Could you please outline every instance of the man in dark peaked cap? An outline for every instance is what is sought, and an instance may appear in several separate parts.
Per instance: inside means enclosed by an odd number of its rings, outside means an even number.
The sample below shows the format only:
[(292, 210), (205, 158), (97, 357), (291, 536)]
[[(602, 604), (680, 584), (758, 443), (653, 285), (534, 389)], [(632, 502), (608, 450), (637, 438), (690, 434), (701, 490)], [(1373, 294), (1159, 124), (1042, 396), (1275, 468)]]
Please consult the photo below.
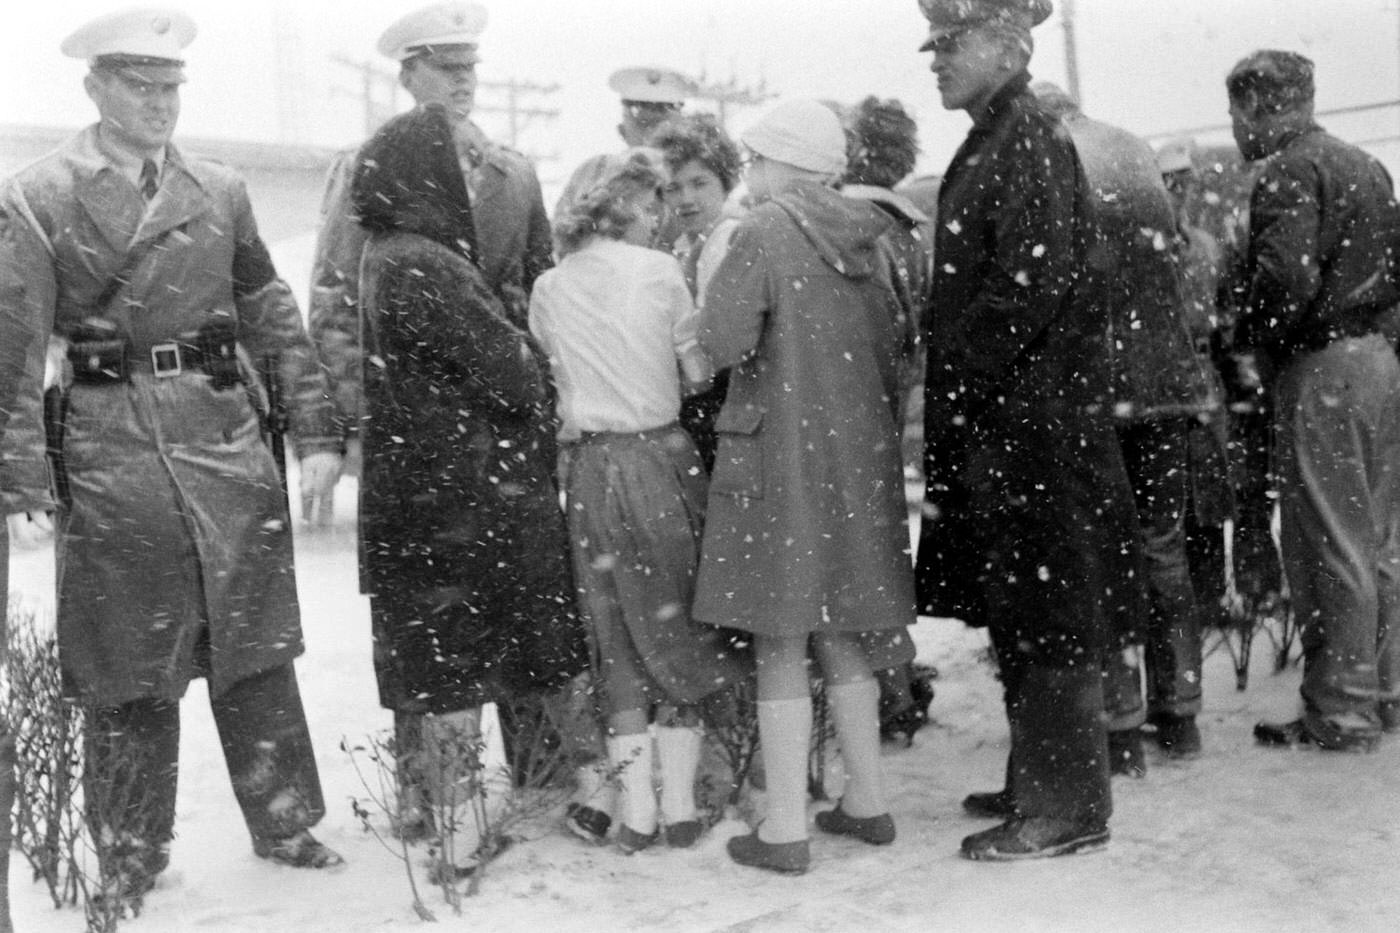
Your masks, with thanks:
[(1118, 628), (1143, 616), (1132, 490), (1104, 403), (1109, 387), (1106, 314), (1082, 293), (1089, 225), (1087, 181), (1069, 133), (1028, 89), (1033, 26), (1047, 19), (1051, 6), (1036, 0), (920, 0), (931, 29), (925, 43), (945, 108), (966, 110), (974, 125), (944, 175), (937, 218), (932, 302), (939, 310), (928, 327), (925, 414), (927, 499), (916, 566), (921, 613), (954, 617), (989, 628), (1002, 676), (1010, 737), (1006, 784), (1000, 792), (971, 794), (963, 804), (970, 813), (1005, 821), (962, 840), (962, 855), (975, 860), (1020, 860), (1087, 851), (1107, 844), (1111, 802), (1100, 662), (1111, 644), (1126, 643)]

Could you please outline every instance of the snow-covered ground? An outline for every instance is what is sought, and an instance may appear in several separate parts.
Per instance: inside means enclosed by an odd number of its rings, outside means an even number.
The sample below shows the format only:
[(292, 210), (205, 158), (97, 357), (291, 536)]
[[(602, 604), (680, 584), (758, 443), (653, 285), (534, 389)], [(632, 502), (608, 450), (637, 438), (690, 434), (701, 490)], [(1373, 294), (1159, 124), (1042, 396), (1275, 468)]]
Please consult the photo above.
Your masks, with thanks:
[[(1400, 930), (1400, 735), (1369, 756), (1255, 748), (1249, 730), (1260, 717), (1292, 715), (1299, 676), (1295, 668), (1275, 677), (1260, 646), (1248, 691), (1236, 693), (1229, 658), (1218, 650), (1206, 662), (1205, 756), (1187, 764), (1153, 759), (1143, 781), (1116, 780), (1112, 844), (1101, 854), (1011, 865), (964, 862), (956, 853), (961, 837), (991, 824), (963, 816), (958, 801), (969, 791), (1000, 786), (1007, 738), (998, 686), (984, 661), (985, 636), (950, 620), (924, 619), (915, 633), (922, 658), (940, 669), (931, 725), (907, 749), (888, 744), (883, 752), (900, 839), (879, 850), (848, 840), (814, 836), (812, 871), (795, 879), (733, 866), (723, 851), (724, 839), (746, 830), (737, 819), (722, 823), (692, 851), (651, 850), (627, 858), (611, 848), (591, 848), (549, 825), (501, 856), (458, 918), (429, 888), (425, 899), (445, 928), (481, 931), (927, 931), (1386, 931)], [(330, 811), (316, 833), (349, 860), (335, 872), (303, 872), (267, 864), (253, 855), (227, 780), (203, 685), (195, 683), (185, 701), (177, 831), (171, 867), (148, 898), (142, 915), (122, 928), (143, 933), (400, 931), (419, 928), (401, 866), (353, 818), (349, 801), (364, 792), (339, 743), (389, 728), (390, 718), (377, 704), (371, 664), (367, 601), (358, 595), (354, 543), (354, 479), (341, 484), (335, 525), (313, 533), (298, 527), (299, 580), (308, 650), (297, 666)], [(55, 911), (16, 853), (10, 874), (16, 929), (28, 933), (73, 933), (84, 926), (79, 911)], [(28, 551), (13, 554), (11, 579), (16, 598), (52, 602), (52, 552)], [(304, 303), (311, 236), (274, 245), (277, 262)]]
[[(938, 666), (936, 724), (918, 734), (911, 749), (886, 745), (884, 756), (900, 838), (886, 850), (815, 835), (811, 873), (796, 879), (770, 875), (730, 864), (723, 840), (745, 829), (736, 819), (721, 824), (692, 851), (651, 850), (627, 858), (611, 848), (592, 848), (549, 826), (507, 852), (489, 869), (481, 892), (455, 917), (431, 889), (425, 898), (445, 928), (497, 931), (866, 931), (927, 930), (1098, 931), (1393, 931), (1400, 926), (1400, 738), (1367, 755), (1256, 749), (1249, 728), (1258, 717), (1292, 712), (1299, 673), (1271, 674), (1261, 649), (1248, 691), (1235, 692), (1230, 662), (1221, 650), (1207, 660), (1204, 757), (1188, 764), (1152, 759), (1144, 780), (1116, 779), (1112, 843), (1103, 853), (1013, 865), (965, 862), (956, 855), (960, 837), (990, 824), (963, 816), (957, 803), (967, 791), (997, 787), (1007, 748), (998, 687), (981, 657), (984, 637), (950, 620), (925, 619), (916, 631), (922, 659)], [(298, 558), (308, 650), (298, 667), (330, 810), (317, 833), (349, 859), (345, 869), (321, 873), (280, 868), (254, 858), (230, 790), (201, 683), (186, 697), (178, 827), (171, 867), (128, 930), (146, 933), (393, 931), (419, 928), (400, 866), (353, 818), (348, 800), (362, 791), (339, 741), (389, 727), (389, 717), (377, 707), (371, 667), (367, 602), (356, 593), (352, 480), (341, 485), (339, 517), (331, 530), (298, 533)], [(17, 856), (11, 874), (16, 929), (29, 933), (81, 930), (80, 913), (54, 910)], [(52, 585), (45, 552), (15, 554), (12, 585), (31, 595)]]

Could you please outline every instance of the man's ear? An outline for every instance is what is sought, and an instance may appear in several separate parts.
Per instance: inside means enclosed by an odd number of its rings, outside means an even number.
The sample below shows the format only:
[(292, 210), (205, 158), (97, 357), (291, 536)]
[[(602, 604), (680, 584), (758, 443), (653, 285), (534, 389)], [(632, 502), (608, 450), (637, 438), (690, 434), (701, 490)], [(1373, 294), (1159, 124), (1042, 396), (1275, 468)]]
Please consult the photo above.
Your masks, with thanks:
[(1241, 110), (1245, 115), (1252, 119), (1257, 118), (1261, 115), (1259, 94), (1256, 90), (1250, 89), (1244, 92), (1237, 100)]

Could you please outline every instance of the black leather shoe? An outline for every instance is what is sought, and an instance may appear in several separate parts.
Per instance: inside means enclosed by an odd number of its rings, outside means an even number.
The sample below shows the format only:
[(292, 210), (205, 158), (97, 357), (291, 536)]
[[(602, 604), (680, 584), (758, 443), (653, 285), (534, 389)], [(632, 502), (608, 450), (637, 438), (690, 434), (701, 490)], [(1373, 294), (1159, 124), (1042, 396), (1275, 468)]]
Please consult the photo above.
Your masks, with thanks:
[(1103, 849), (1109, 840), (1109, 832), (1106, 825), (1043, 817), (1012, 819), (996, 827), (968, 836), (962, 841), (961, 854), (970, 860), (1009, 861), (1044, 858)]
[(962, 802), (963, 810), (972, 816), (1005, 820), (1016, 817), (1016, 806), (1014, 798), (1009, 788), (994, 792), (976, 792), (968, 795)]
[(1292, 747), (1302, 745), (1314, 745), (1324, 750), (1337, 751), (1370, 752), (1375, 750), (1380, 741), (1380, 734), (1348, 732), (1333, 730), (1330, 734), (1321, 735), (1315, 731), (1302, 719), (1281, 723), (1260, 722), (1253, 728), (1254, 736), (1259, 744), (1274, 747)]
[(572, 801), (567, 807), (564, 822), (566, 827), (571, 833), (587, 842), (596, 845), (604, 845), (611, 822), (611, 818), (606, 812)]
[(1137, 728), (1132, 729), (1108, 731), (1109, 764), (1110, 774), (1134, 778), (1143, 778), (1146, 773), (1146, 763), (1141, 734)]
[(733, 837), (728, 840), (726, 847), (731, 859), (739, 864), (784, 874), (804, 874), (810, 866), (810, 842), (806, 839), (788, 843), (768, 843), (760, 839), (755, 831), (747, 835)]
[(310, 832), (303, 829), (290, 836), (277, 839), (259, 839), (254, 841), (254, 852), (258, 857), (292, 867), (307, 868), (330, 868), (344, 864), (343, 857), (314, 838)]
[(644, 834), (630, 828), (624, 823), (619, 828), (617, 840), (619, 849), (626, 855), (630, 855), (654, 845), (660, 838), (661, 832), (659, 827), (649, 834)]
[(854, 817), (844, 813), (839, 802), (832, 810), (816, 813), (815, 824), (817, 828), (829, 834), (851, 836), (872, 845), (887, 845), (893, 842), (896, 836), (895, 825), (889, 813), (867, 818)]
[(686, 820), (666, 825), (665, 837), (668, 847), (675, 848), (689, 848), (697, 842), (703, 833), (704, 825), (698, 820)]

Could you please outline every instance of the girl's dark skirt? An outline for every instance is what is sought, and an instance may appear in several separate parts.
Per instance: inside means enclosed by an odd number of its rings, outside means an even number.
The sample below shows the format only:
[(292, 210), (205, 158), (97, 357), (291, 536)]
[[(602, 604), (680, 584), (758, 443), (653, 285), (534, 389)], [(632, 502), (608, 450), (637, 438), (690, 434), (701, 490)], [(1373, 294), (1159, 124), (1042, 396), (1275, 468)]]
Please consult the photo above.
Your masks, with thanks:
[(675, 424), (638, 433), (591, 433), (561, 449), (561, 469), (580, 606), (590, 631), (594, 666), (606, 713), (649, 708), (658, 703), (689, 705), (748, 676), (747, 666), (721, 629), (693, 620), (691, 613), (708, 482), (692, 439)]

